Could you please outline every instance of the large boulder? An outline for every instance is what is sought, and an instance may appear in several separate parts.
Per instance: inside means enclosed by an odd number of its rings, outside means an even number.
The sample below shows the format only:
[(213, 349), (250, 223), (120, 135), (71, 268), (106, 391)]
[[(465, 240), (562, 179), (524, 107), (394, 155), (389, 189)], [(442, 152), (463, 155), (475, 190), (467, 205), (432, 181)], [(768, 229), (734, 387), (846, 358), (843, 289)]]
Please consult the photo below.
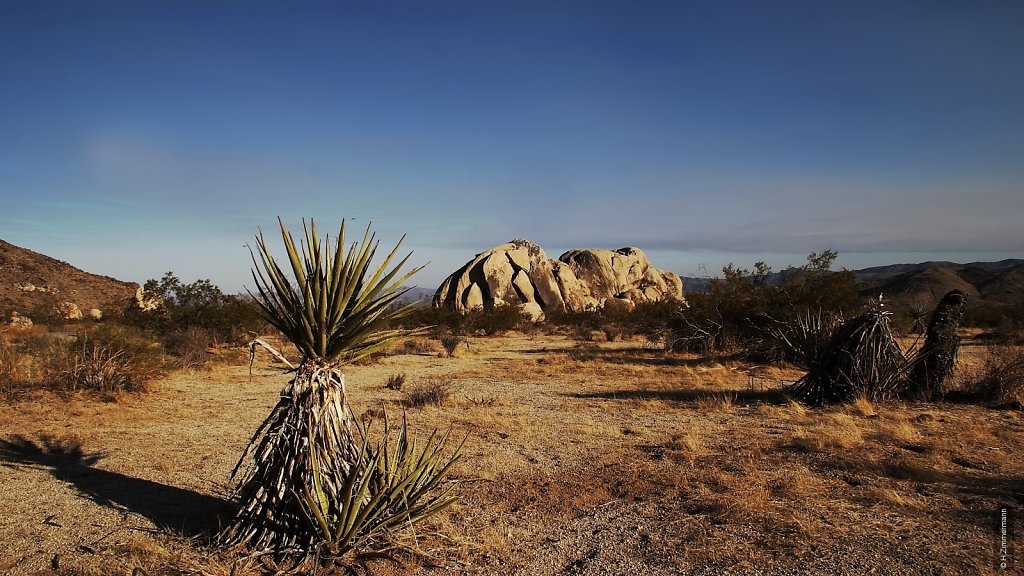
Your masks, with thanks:
[(535, 312), (579, 311), (596, 310), (606, 306), (629, 310), (639, 303), (669, 298), (683, 301), (683, 284), (678, 275), (654, 267), (642, 250), (629, 246), (616, 250), (569, 250), (557, 259), (548, 259), (542, 247), (525, 240), (514, 240), (480, 253), (444, 281), (434, 295), (433, 305), (461, 312), (476, 307), (502, 305), (528, 305), (532, 316), (539, 317)]
[(73, 302), (65, 301), (56, 305), (56, 313), (61, 320), (68, 321), (77, 321), (82, 320), (83, 314), (78, 305)]

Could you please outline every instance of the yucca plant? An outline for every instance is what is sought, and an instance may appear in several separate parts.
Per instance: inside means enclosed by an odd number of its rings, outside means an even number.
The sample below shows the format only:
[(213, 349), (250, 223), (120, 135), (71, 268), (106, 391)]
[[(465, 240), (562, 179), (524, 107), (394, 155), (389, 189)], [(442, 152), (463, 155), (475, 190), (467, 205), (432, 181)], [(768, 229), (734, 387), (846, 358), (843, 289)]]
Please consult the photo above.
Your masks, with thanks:
[(800, 367), (808, 370), (815, 366), (825, 352), (834, 333), (843, 321), (841, 316), (827, 313), (822, 311), (813, 312), (808, 309), (804, 315), (797, 317), (795, 321), (787, 323), (777, 321), (773, 324), (768, 326), (767, 333), (782, 353), (783, 357)]
[(815, 405), (851, 402), (860, 396), (874, 401), (887, 400), (901, 395), (906, 387), (908, 373), (912, 365), (897, 342), (890, 326), (890, 313), (876, 307), (836, 327), (824, 345), (816, 344), (814, 353), (809, 359), (808, 373), (789, 388), (789, 393), (804, 403)]
[(302, 359), (276, 406), (255, 433), (231, 475), (235, 476), (248, 460), (234, 496), (235, 512), (218, 537), (225, 546), (244, 546), (255, 552), (300, 560), (311, 555), (340, 556), (401, 525), (412, 524), (451, 503), (447, 497), (427, 494), (441, 483), (458, 457), (458, 449), (446, 460), (441, 457), (446, 438), (431, 436), (420, 453), (410, 448), (404, 418), (397, 449), (388, 449), (387, 438), (372, 446), (349, 406), (342, 366), (384, 349), (412, 331), (388, 327), (412, 309), (396, 303), (406, 290), (401, 287), (420, 267), (400, 275), (411, 254), (391, 267), (401, 239), (378, 267), (370, 269), (379, 242), (368, 226), (362, 239), (345, 250), (345, 224), (343, 220), (335, 244), (328, 237), (321, 241), (314, 222), (303, 223), (305, 242), (298, 246), (279, 219), (290, 275), (276, 263), (261, 233), (252, 254), (256, 293), (252, 293), (267, 321), (295, 345)]

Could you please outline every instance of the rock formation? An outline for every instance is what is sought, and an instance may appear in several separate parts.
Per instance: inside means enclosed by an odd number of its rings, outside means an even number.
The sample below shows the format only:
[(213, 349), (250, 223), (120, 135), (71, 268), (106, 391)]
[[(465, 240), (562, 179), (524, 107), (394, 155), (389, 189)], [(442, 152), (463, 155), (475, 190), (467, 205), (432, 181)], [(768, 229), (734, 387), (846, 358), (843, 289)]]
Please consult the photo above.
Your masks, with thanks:
[(28, 328), (33, 326), (33, 323), (30, 317), (20, 315), (18, 312), (12, 310), (10, 318), (9, 323), (12, 327), (19, 328)]
[(620, 309), (632, 309), (636, 303), (671, 298), (683, 300), (683, 285), (680, 277), (671, 272), (656, 269), (640, 249), (631, 247), (614, 250), (572, 250), (555, 259), (549, 259), (541, 247), (527, 240), (514, 240), (481, 253), (446, 279), (434, 294), (433, 305), (461, 312), (474, 308), (498, 305), (521, 305), (536, 320), (553, 311), (582, 311), (613, 307)]
[(56, 314), (61, 320), (68, 321), (77, 321), (83, 319), (83, 314), (78, 305), (73, 302), (65, 301), (56, 305)]

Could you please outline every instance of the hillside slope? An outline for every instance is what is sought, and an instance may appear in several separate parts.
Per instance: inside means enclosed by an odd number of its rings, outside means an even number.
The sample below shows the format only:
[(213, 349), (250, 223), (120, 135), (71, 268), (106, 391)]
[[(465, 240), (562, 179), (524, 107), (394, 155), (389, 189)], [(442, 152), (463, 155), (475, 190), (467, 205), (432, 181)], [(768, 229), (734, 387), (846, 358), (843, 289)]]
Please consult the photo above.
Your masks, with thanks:
[(874, 297), (881, 293), (889, 299), (897, 301), (916, 301), (924, 303), (936, 303), (947, 292), (954, 289), (962, 290), (969, 298), (997, 302), (1007, 302), (1018, 299), (1024, 294), (1024, 260), (1006, 260), (998, 262), (960, 264), (941, 262), (888, 267), (891, 271), (906, 270), (891, 276), (878, 273), (879, 268), (873, 269), (866, 276), (868, 280), (858, 270), (858, 277), (862, 283), (861, 295), (868, 297)]
[(0, 240), (0, 320), (6, 320), (15, 311), (30, 318), (36, 313), (62, 302), (73, 302), (85, 313), (94, 308), (101, 310), (105, 314), (115, 314), (123, 310), (138, 288), (138, 284), (85, 272), (67, 263)]

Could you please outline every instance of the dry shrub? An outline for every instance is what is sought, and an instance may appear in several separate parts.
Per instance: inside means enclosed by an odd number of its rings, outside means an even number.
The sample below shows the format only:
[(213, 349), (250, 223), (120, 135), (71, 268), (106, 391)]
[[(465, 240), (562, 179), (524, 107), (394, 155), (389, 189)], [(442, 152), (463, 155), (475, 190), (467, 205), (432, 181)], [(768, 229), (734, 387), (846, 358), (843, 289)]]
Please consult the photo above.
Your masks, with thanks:
[(453, 385), (451, 380), (446, 378), (429, 378), (422, 383), (412, 388), (405, 393), (404, 406), (411, 408), (421, 407), (429, 405), (439, 406), (445, 403), (451, 396), (453, 392)]
[(468, 342), (464, 336), (451, 332), (444, 331), (437, 337), (448, 358), (454, 357), (457, 349), (460, 344), (465, 343), (468, 349)]
[(438, 351), (436, 342), (429, 337), (411, 337), (404, 340), (395, 349), (396, 354), (416, 355), (418, 354), (435, 355)]
[(694, 428), (690, 428), (684, 433), (672, 435), (667, 446), (667, 455), (672, 459), (676, 461), (683, 461), (691, 463), (698, 457), (706, 453), (706, 449), (704, 441), (698, 432)]
[(989, 347), (981, 368), (964, 379), (963, 390), (981, 401), (999, 403), (1024, 403), (1024, 348), (1011, 345), (995, 345)]
[(392, 390), (401, 390), (403, 385), (406, 380), (406, 373), (399, 373), (397, 374), (391, 374), (389, 375), (385, 384), (385, 388)]
[(0, 341), (0, 395), (6, 396), (22, 385), (24, 376), (26, 360), (24, 353), (15, 345), (4, 341)]
[(104, 393), (135, 392), (146, 390), (151, 380), (162, 374), (165, 369), (160, 345), (127, 328), (108, 327), (78, 334), (71, 342), (57, 342), (51, 345), (44, 377), (46, 383), (58, 389), (69, 391), (90, 391)]
[(168, 352), (175, 356), (182, 367), (192, 369), (201, 368), (207, 366), (212, 356), (209, 350), (216, 343), (212, 331), (199, 327), (190, 327), (185, 329), (172, 332), (164, 338), (164, 343)]

